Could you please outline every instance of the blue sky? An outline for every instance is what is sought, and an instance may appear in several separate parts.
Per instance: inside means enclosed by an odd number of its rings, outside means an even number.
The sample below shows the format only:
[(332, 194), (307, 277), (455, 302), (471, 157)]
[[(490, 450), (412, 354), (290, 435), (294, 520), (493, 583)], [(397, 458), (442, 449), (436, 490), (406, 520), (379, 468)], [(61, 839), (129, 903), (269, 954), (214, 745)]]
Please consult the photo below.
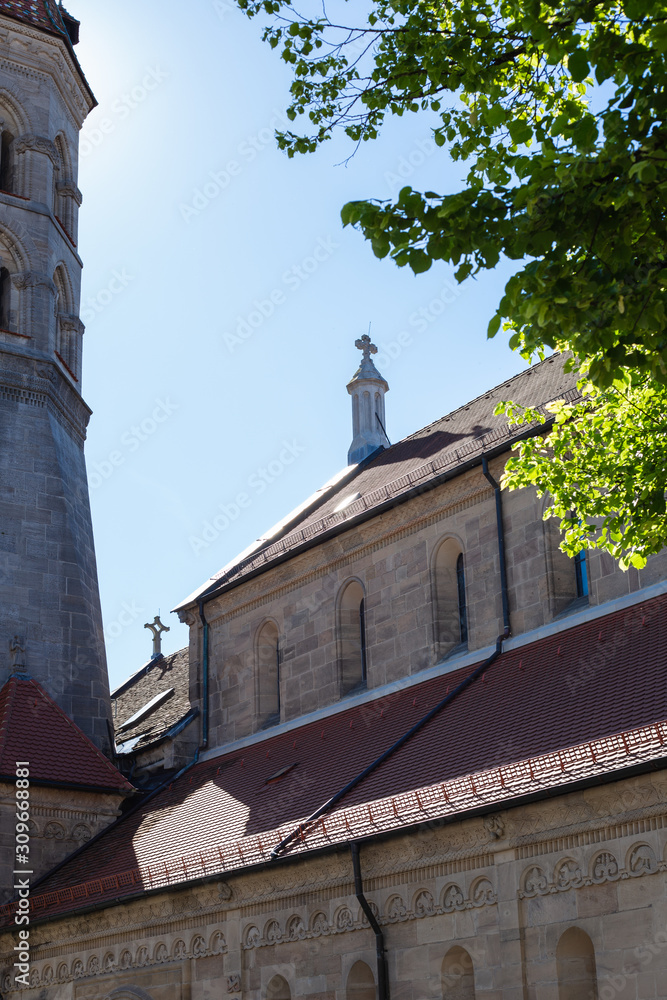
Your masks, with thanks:
[(378, 142), (364, 144), (349, 161), (352, 146), (342, 136), (312, 155), (290, 160), (274, 146), (273, 130), (284, 121), (290, 76), (280, 57), (261, 42), (261, 31), (227, 0), (113, 2), (71, 0), (71, 12), (83, 21), (78, 55), (99, 103), (82, 129), (79, 185), (84, 194), (79, 243), (85, 266), (81, 312), (85, 324), (83, 394), (93, 409), (87, 454), (102, 603), (112, 687), (139, 668), (151, 655), (151, 634), (142, 626), (160, 611), (171, 630), (164, 638), (165, 652), (187, 644), (187, 630), (169, 610), (343, 466), (351, 438), (351, 409), (346, 384), (359, 363), (354, 340), (370, 328), (380, 353), (375, 360), (389, 383), (386, 429), (394, 442), (526, 367), (500, 336), (488, 343), (485, 331), (509, 273), (506, 267), (459, 287), (444, 264), (419, 277), (375, 258), (359, 233), (340, 227), (340, 207), (351, 198), (392, 196), (404, 184), (443, 192), (460, 187), (462, 169), (434, 146), (427, 118), (415, 116), (391, 122)]

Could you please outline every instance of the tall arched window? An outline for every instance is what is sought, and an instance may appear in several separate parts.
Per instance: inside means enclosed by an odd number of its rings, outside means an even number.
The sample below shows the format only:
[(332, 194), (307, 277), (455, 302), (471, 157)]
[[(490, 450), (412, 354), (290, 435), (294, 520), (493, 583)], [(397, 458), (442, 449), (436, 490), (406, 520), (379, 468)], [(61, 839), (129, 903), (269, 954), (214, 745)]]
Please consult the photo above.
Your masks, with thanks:
[(443, 961), (441, 973), (443, 1000), (475, 1000), (474, 971), (472, 959), (468, 952), (461, 947), (455, 946), (448, 951)]
[(8, 269), (4, 266), (0, 266), (0, 330), (11, 330), (11, 281)]
[(339, 636), (341, 693), (346, 694), (357, 688), (365, 685), (367, 680), (367, 657), (366, 640), (365, 597), (362, 585), (357, 581), (350, 581), (341, 594), (339, 605)]
[(7, 193), (14, 193), (14, 173), (13, 150), (14, 135), (5, 127), (0, 134), (0, 190)]
[(291, 991), (289, 985), (283, 976), (279, 975), (275, 975), (268, 984), (266, 992), (266, 1000), (291, 1000)]
[(589, 593), (588, 574), (587, 570), (586, 553), (584, 549), (574, 556), (576, 587), (576, 595), (578, 599), (588, 597)]
[(280, 647), (278, 626), (270, 620), (262, 626), (258, 634), (256, 648), (258, 707), (260, 722), (264, 726), (277, 723), (280, 718)]
[(597, 1000), (598, 994), (595, 955), (592, 941), (588, 934), (578, 928), (569, 928), (560, 938), (556, 951), (558, 982), (558, 1000)]
[(448, 538), (441, 543), (436, 551), (433, 567), (434, 632), (436, 655), (440, 658), (447, 655), (460, 646), (467, 644), (468, 638), (468, 619), (464, 556), (459, 542), (453, 538)]
[(353, 964), (347, 977), (346, 994), (346, 1000), (376, 1000), (376, 989), (374, 976), (369, 966), (364, 961), (358, 961)]

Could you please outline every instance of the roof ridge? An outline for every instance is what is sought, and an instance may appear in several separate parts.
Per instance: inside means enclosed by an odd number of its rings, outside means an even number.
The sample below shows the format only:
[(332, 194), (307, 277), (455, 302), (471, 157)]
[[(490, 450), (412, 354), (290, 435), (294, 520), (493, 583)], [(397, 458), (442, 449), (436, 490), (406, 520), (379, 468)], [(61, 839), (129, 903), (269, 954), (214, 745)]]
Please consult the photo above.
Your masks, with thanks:
[(563, 352), (554, 352), (553, 354), (517, 373), (506, 380), (489, 389), (454, 409), (437, 418), (418, 430), (396, 442), (391, 447), (395, 447), (405, 442), (417, 439), (423, 432), (433, 427), (447, 418), (451, 417), (471, 406), (475, 403), (489, 397), (493, 393), (504, 386), (524, 377), (530, 372), (534, 372), (545, 364), (553, 362), (557, 358), (563, 356)]

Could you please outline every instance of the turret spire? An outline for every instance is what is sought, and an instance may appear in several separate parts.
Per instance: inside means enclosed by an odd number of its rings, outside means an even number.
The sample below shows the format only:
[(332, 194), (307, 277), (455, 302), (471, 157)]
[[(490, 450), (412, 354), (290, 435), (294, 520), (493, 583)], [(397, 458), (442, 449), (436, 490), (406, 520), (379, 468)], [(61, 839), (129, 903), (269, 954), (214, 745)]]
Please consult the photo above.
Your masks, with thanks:
[(389, 388), (388, 384), (376, 368), (371, 356), (377, 353), (377, 348), (371, 341), (370, 336), (366, 334), (356, 341), (355, 345), (363, 354), (360, 366), (347, 387), (349, 393), (352, 397), (353, 421), (353, 440), (348, 453), (348, 464), (357, 464), (381, 447), (390, 447), (385, 428), (385, 408), (384, 397)]

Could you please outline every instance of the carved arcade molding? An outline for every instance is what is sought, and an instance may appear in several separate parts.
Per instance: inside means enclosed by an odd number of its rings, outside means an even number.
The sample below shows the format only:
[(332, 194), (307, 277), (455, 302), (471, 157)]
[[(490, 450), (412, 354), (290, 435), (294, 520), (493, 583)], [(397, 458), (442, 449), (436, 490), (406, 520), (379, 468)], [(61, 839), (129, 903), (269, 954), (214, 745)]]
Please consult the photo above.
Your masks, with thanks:
[[(420, 888), (413, 895), (409, 905), (399, 893), (389, 895), (381, 913), (375, 901), (368, 902), (381, 926), (497, 904), (496, 892), (489, 877), (481, 876), (474, 880), (467, 892), (459, 883), (449, 882), (440, 893), (435, 895), (428, 888)], [(274, 917), (267, 921), (262, 932), (255, 923), (248, 923), (242, 934), (242, 947), (246, 950), (349, 932), (367, 928), (370, 924), (361, 909), (355, 905), (354, 911), (347, 905), (340, 905), (330, 918), (319, 906), (306, 918), (298, 914), (293, 914), (282, 924)]]
[[(78, 957), (69, 961), (42, 963), (32, 969), (30, 984), (32, 988), (46, 987), (70, 982), (77, 979), (128, 970), (140, 969), (186, 959), (193, 959), (226, 955), (227, 947), (223, 932), (218, 929), (213, 931), (207, 941), (201, 933), (179, 938), (169, 947), (163, 940), (153, 945), (143, 944), (136, 947), (119, 946), (112, 949), (108, 948), (84, 958)], [(14, 991), (14, 982), (12, 974), (6, 973), (2, 978), (2, 991), (9, 993)]]

